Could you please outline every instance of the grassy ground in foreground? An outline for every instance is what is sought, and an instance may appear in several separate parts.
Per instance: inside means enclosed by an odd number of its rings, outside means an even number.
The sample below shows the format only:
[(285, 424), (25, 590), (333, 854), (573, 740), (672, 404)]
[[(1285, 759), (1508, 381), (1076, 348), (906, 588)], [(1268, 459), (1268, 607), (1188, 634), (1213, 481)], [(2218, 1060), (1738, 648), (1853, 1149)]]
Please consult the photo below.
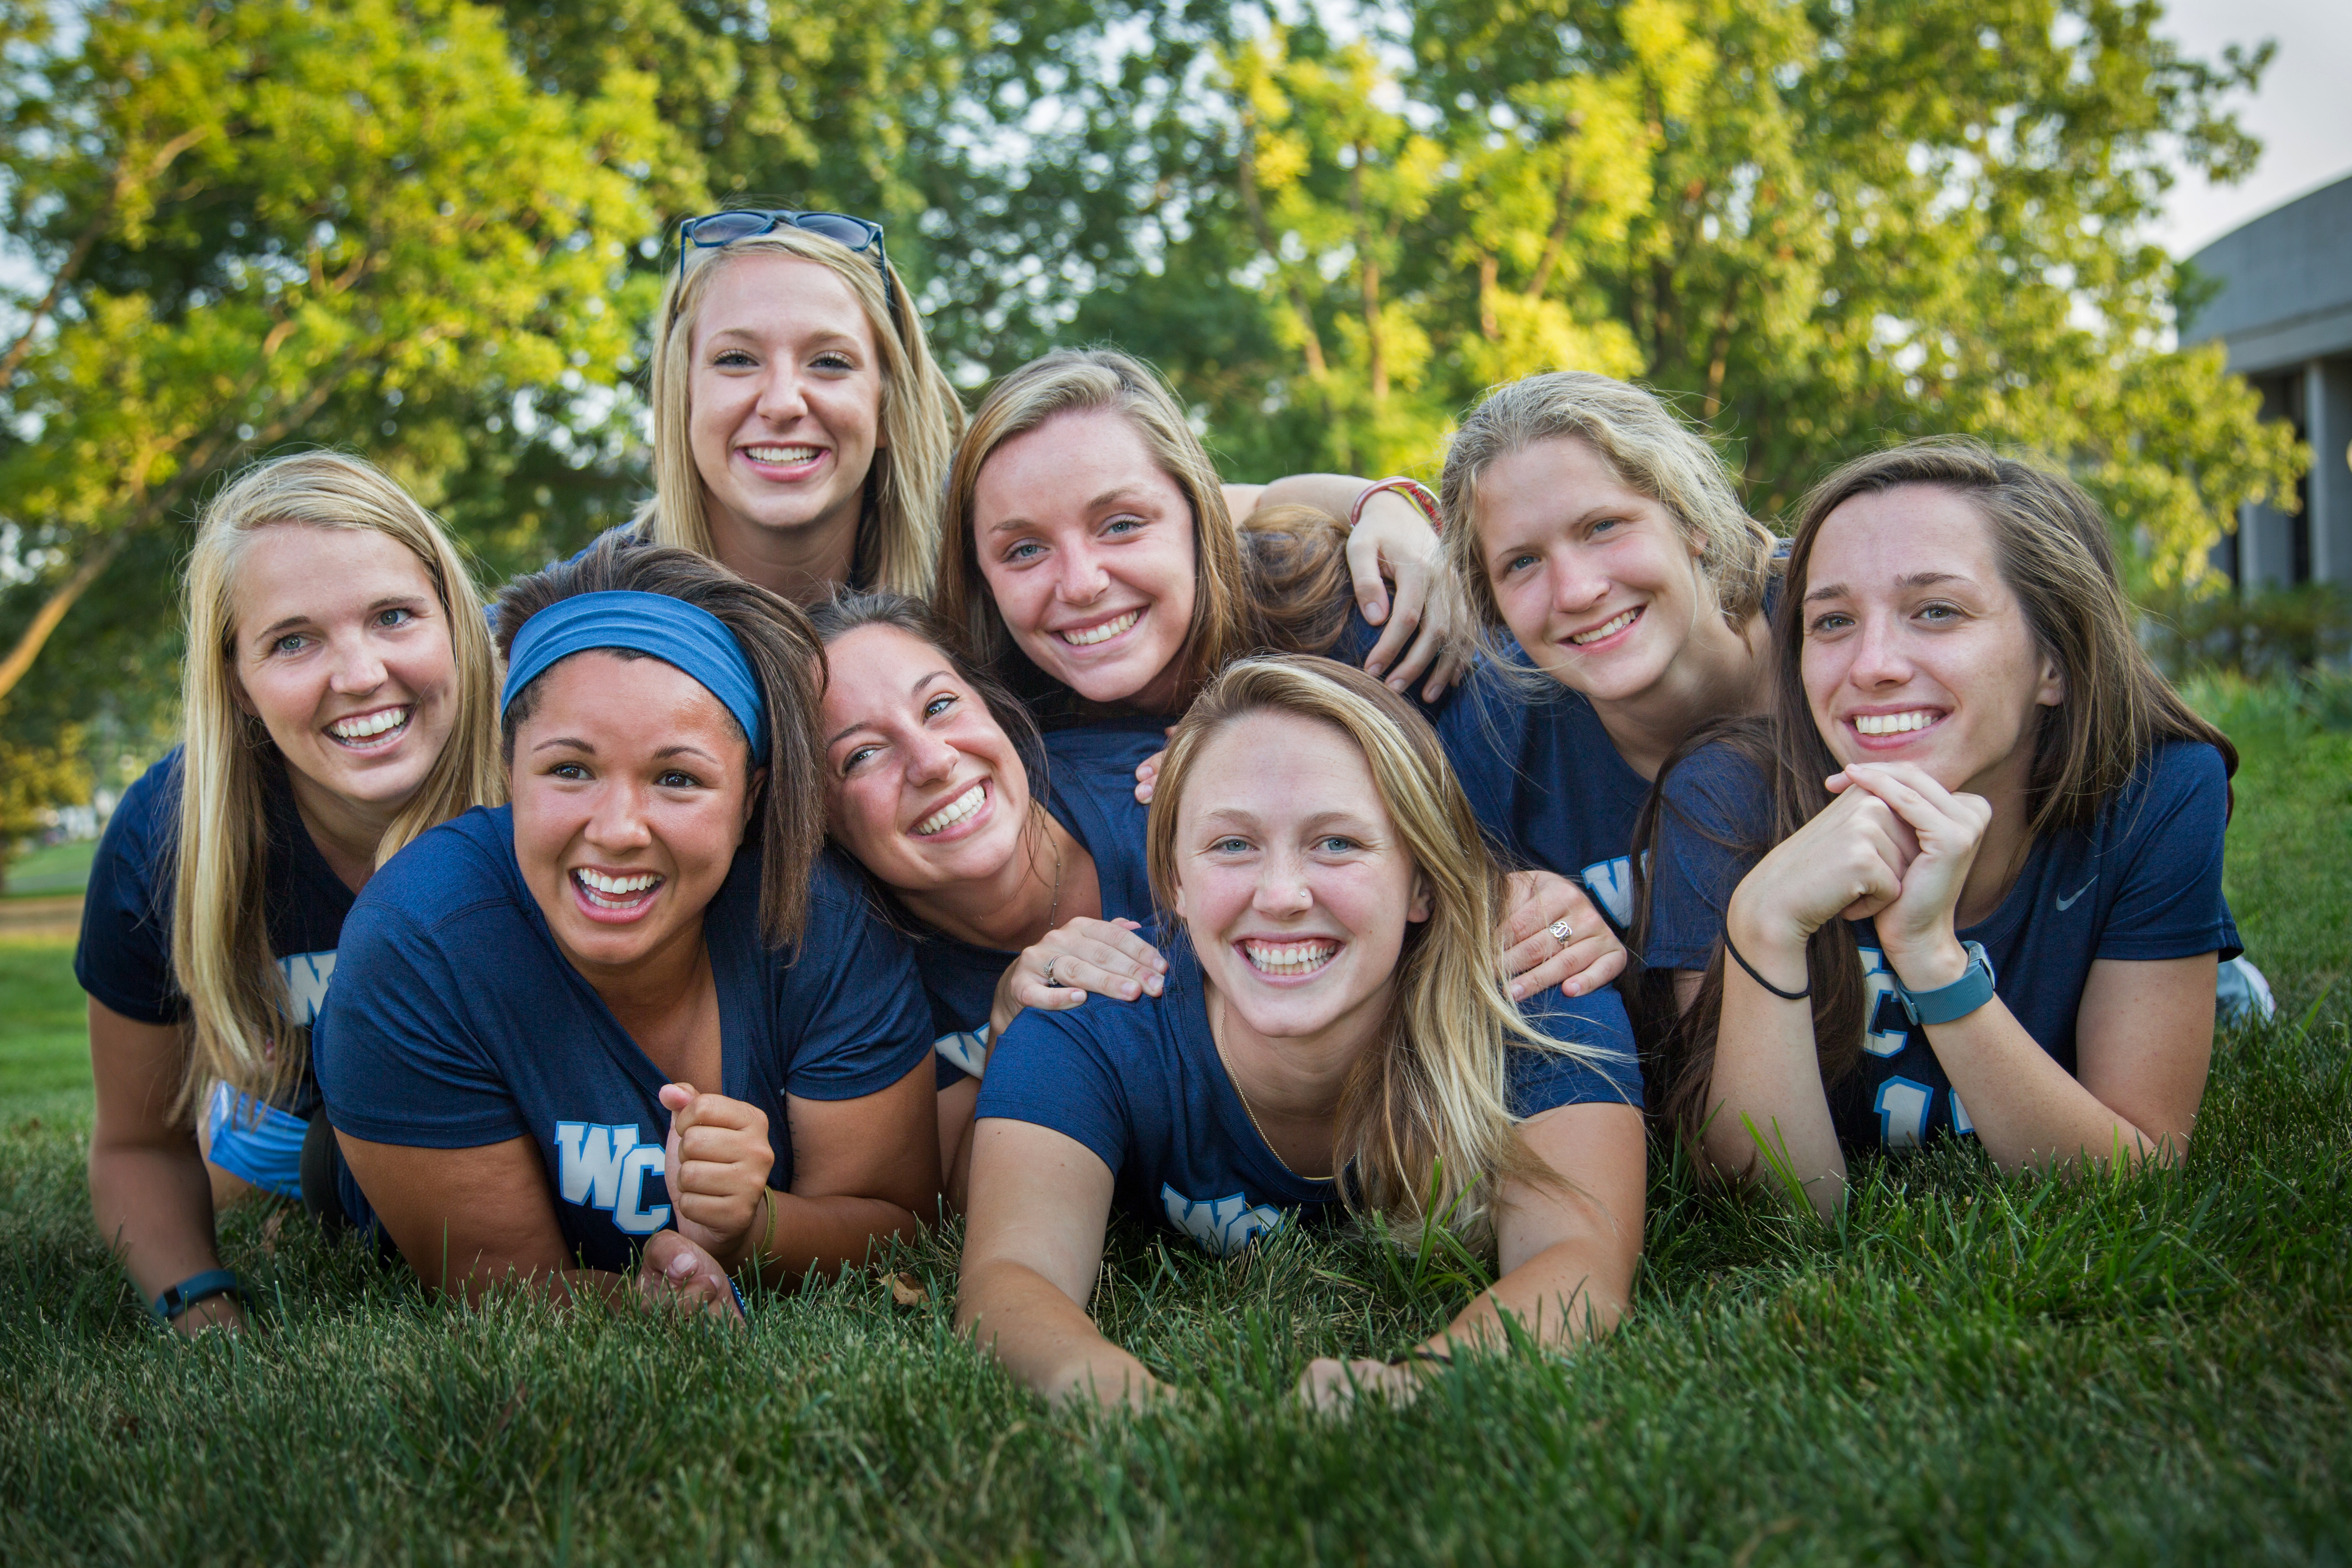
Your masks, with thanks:
[(2227, 692), (2215, 699), (2247, 752), (2231, 846), (2232, 901), (2285, 1006), (2277, 1024), (2223, 1033), (2198, 1142), (2185, 1171), (2072, 1184), (1995, 1180), (1961, 1150), (1876, 1172), (1836, 1229), (1693, 1195), (1685, 1174), (1661, 1162), (1637, 1314), (1612, 1343), (1569, 1357), (1492, 1360), (1449, 1373), (1414, 1406), (1329, 1425), (1299, 1413), (1286, 1392), (1310, 1354), (1392, 1352), (1458, 1306), (1461, 1288), (1349, 1241), (1294, 1236), (1229, 1265), (1127, 1234), (1096, 1306), (1108, 1328), (1194, 1394), (1134, 1420), (1049, 1414), (951, 1340), (952, 1235), (895, 1260), (929, 1282), (929, 1301), (902, 1310), (873, 1273), (759, 1306), (751, 1333), (515, 1304), (460, 1314), (268, 1209), (228, 1216), (224, 1253), (265, 1296), (266, 1335), (184, 1347), (154, 1334), (89, 1228), (79, 1168), (89, 1113), (64, 947), (0, 949), (0, 1519), (11, 1560), (752, 1561), (1553, 1562), (1580, 1555), (1704, 1563), (2345, 1561), (2352, 1542), (2352, 1051), (2340, 993), (2295, 1026), (2343, 968), (2352, 878), (2352, 736)]

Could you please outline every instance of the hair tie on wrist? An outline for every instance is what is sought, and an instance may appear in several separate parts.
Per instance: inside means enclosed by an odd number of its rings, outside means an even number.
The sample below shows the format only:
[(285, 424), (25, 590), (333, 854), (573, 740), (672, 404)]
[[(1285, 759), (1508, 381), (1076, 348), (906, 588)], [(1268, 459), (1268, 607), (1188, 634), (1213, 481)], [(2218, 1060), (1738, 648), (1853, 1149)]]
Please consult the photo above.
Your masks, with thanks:
[(1792, 991), (1783, 990), (1766, 978), (1742, 955), (1732, 942), (1727, 927), (1723, 935), (1723, 944), (1727, 952), (1758, 984), (1776, 997), (1787, 1001), (1803, 1000), (1810, 996), (1811, 992), (1809, 966), (1806, 983), (1802, 989)]
[(1408, 477), (1399, 476), (1376, 481), (1360, 492), (1351, 506), (1346, 521), (1351, 533), (1358, 524), (1363, 509), (1374, 495), (1386, 491), (1393, 491), (1402, 495), (1426, 517), (1433, 530), (1443, 531), (1442, 515), (1436, 497), (1423, 484)]

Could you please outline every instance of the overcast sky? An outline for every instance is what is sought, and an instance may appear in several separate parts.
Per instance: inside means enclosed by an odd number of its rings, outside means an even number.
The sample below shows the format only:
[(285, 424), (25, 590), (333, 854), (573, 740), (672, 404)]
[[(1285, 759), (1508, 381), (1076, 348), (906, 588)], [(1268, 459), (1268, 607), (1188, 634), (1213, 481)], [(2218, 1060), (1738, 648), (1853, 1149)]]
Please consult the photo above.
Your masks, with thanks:
[(2163, 31), (2192, 55), (2217, 61), (2223, 46), (2274, 38), (2280, 46), (2256, 96), (2237, 100), (2240, 122), (2263, 142), (2264, 151), (2252, 175), (2234, 186), (2213, 186), (2193, 174), (2183, 174), (2173, 189), (2156, 236), (2176, 257), (2185, 257), (2256, 216), (2352, 173), (2352, 0), (2168, 0)]

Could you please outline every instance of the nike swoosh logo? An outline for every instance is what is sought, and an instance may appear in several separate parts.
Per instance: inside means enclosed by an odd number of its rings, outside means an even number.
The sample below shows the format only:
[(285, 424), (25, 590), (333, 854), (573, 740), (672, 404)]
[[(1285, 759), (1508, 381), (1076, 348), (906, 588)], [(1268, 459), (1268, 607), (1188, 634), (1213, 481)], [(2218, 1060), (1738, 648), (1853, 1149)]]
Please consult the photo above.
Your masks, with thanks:
[(2056, 899), (2056, 908), (2060, 912), (2067, 911), (2095, 882), (2098, 877), (2095, 876), (2070, 896), (2061, 896)]

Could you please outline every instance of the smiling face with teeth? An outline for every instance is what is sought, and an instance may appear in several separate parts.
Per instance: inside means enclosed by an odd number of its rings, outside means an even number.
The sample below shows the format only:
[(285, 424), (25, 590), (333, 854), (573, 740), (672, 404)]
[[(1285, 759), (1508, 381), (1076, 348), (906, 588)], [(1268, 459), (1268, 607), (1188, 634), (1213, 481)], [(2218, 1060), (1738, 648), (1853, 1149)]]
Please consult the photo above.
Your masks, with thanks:
[(1664, 503), (1632, 488), (1592, 445), (1573, 436), (1530, 443), (1495, 459), (1479, 477), (1475, 508), (1481, 558), (1498, 608), (1513, 636), (1548, 675), (1601, 703), (1634, 701), (1658, 687), (1696, 634), (1709, 619), (1719, 626), (1716, 597), (1698, 569), (1704, 543)]
[(709, 279), (691, 332), (687, 441), (702, 482), (715, 551), (721, 563), (755, 581), (768, 581), (765, 564), (835, 553), (846, 568), (874, 454), (886, 444), (881, 428), (882, 373), (871, 323), (864, 308), (842, 279), (819, 263), (772, 251), (750, 250), (704, 263), (719, 269)]
[(1003, 442), (988, 456), (974, 484), (972, 513), (981, 571), (1009, 633), (1037, 668), (1090, 701), (1159, 712), (1174, 707), (1197, 596), (1195, 520), (1181, 486), (1159, 466), (1140, 432), (1115, 408), (1064, 413)]
[(1814, 722), (1840, 763), (1905, 761), (1916, 763), (1946, 787), (1999, 799), (2025, 786), (2041, 711), (2063, 700), (2064, 682), (2002, 574), (1992, 530), (1969, 500), (1941, 488), (1914, 485), (1853, 497), (1822, 521), (1798, 584), (1803, 617), (1802, 679)]
[(1408, 924), (1428, 919), (1431, 897), (1402, 842), (1360, 748), (1338, 726), (1290, 713), (1264, 711), (1244, 716), (1209, 736), (1191, 763), (1180, 804), (1175, 911), (1185, 921), (1210, 994), (1211, 1020), (1229, 1046), (1228, 1028), (1300, 1045), (1367, 1046), (1386, 1020)]
[(234, 689), (241, 708), (262, 723), (286, 762), (297, 798), (312, 822), (373, 823), (377, 831), (407, 804), (436, 762), (454, 725), (457, 670), (449, 627), (425, 564), (389, 534), (367, 529), (335, 529), (288, 521), (253, 531), (236, 561), (232, 595)]
[(941, 651), (896, 626), (869, 624), (840, 636), (827, 647), (830, 675), (820, 710), (826, 742), (826, 822), (830, 834), (885, 885), (909, 894), (996, 879), (1019, 854), (1031, 807), (1027, 773), (1009, 737)]
[(510, 777), (516, 857), (523, 877), (565, 957), (600, 989), (662, 961), (699, 955), (702, 912), (726, 879), (757, 798), (746, 739), (721, 702), (694, 679), (660, 659), (590, 649), (558, 661), (534, 683), (535, 704), (517, 729)]

